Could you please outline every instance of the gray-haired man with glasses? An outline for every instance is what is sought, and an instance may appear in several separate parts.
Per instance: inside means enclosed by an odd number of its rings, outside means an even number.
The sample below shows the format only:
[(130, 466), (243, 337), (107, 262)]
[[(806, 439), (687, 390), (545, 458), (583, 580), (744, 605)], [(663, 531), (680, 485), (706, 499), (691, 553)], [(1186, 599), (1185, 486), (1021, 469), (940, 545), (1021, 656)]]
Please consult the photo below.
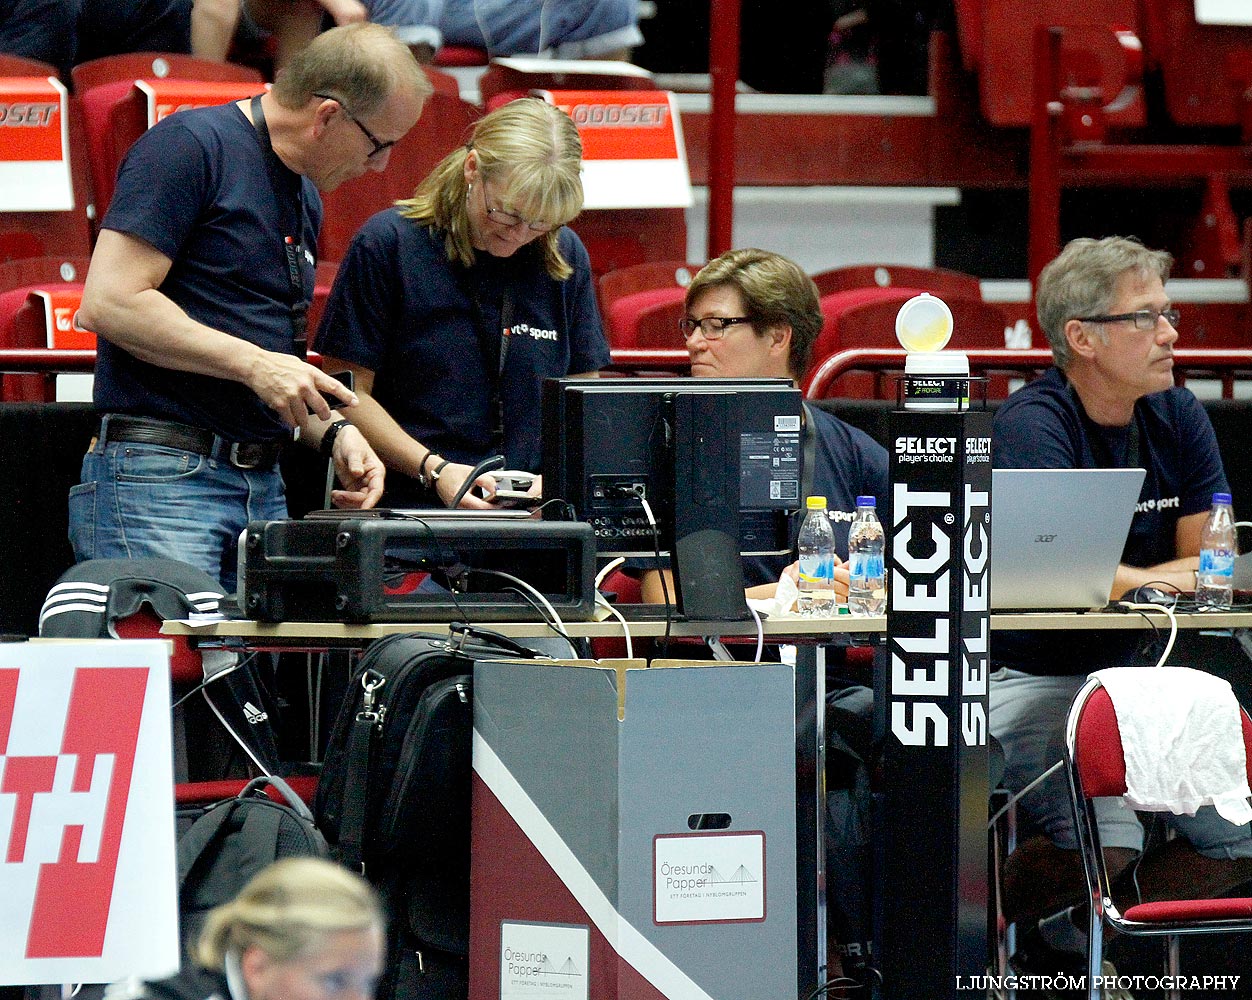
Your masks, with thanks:
[[(1204, 409), (1189, 390), (1174, 386), (1173, 357), (1180, 318), (1165, 289), (1173, 257), (1128, 238), (1074, 239), (1041, 273), (1036, 291), (1038, 319), (1053, 352), (1055, 367), (1014, 394), (1000, 407), (993, 424), (993, 458), (998, 467), (1033, 468), (1143, 467), (1147, 474), (1111, 595), (1114, 600), (1142, 584), (1173, 592), (1194, 590), (1201, 531), (1215, 493), (1229, 490), (1214, 432)], [(1060, 758), (1065, 717), (1072, 697), (1093, 669), (1145, 664), (1142, 637), (1131, 632), (1000, 633), (992, 649), (994, 671), (990, 687), (990, 731), (1003, 745), (1006, 761), (1005, 786), (1018, 793)], [(1027, 831), (1006, 864), (1004, 910), (1022, 929), (1014, 965), (1022, 973), (1084, 972), (1085, 914), (1072, 912), (1086, 897), (1064, 777), (1058, 771), (1021, 799), (1018, 810)], [(1101, 799), (1097, 807), (1101, 839), (1111, 872), (1123, 871), (1119, 903), (1217, 894), (1252, 876), (1252, 840), (1247, 826), (1235, 827), (1206, 806), (1194, 816), (1168, 816), (1168, 821), (1184, 836), (1144, 852), (1143, 831), (1134, 812), (1116, 799)]]

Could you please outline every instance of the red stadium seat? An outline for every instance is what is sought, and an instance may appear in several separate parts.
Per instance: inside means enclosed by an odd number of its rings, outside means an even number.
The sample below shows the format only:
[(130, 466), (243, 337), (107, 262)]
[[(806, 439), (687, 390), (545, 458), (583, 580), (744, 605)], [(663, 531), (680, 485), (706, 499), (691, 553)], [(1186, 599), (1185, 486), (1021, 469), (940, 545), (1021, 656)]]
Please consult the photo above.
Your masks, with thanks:
[(59, 77), (59, 72), (56, 66), (36, 59), (5, 53), (0, 53), (0, 76)]
[(464, 67), (487, 66), (489, 62), (489, 56), (486, 50), (471, 46), (451, 45), (444, 45), (434, 55), (434, 65), (438, 67)]
[(80, 104), (72, 96), (68, 102), (68, 134), (71, 180), (74, 196), (74, 208), (64, 211), (20, 211), (0, 212), (0, 263), (20, 259), (63, 255), (67, 257), (88, 257), (92, 247), (91, 211), (93, 193), (90, 176), (88, 148)]
[[(82, 282), (43, 282), (38, 284), (18, 287), (0, 293), (0, 348), (47, 348), (47, 319), (44, 300), (36, 293), (42, 290), (61, 290), (81, 295)], [(0, 402), (44, 402), (56, 400), (56, 375), (25, 375), (5, 374), (0, 377)]]
[(674, 346), (675, 329), (662, 343), (656, 343), (654, 338), (640, 339), (640, 320), (646, 312), (663, 303), (683, 303), (686, 288), (702, 265), (689, 263), (680, 260), (646, 262), (603, 273), (597, 280), (597, 291), (600, 308), (611, 348), (627, 348), (653, 346)]
[(89, 89), (110, 83), (127, 82), (145, 78), (163, 78), (214, 81), (265, 82), (262, 74), (257, 70), (232, 63), (223, 63), (178, 53), (138, 52), (104, 57), (78, 64), (70, 71), (75, 92), (80, 94)]
[(821, 296), (857, 288), (888, 287), (905, 287), (925, 290), (937, 296), (955, 295), (971, 298), (981, 298), (981, 283), (977, 277), (948, 269), (906, 265), (862, 264), (835, 268), (812, 275)]
[(410, 197), (417, 185), (444, 156), (467, 140), (472, 123), (479, 117), (479, 108), (455, 95), (437, 89), (427, 101), (421, 117), (412, 130), (392, 148), (387, 169), (382, 172), (369, 172), (323, 197), (324, 215), (319, 244), (319, 257), (334, 261), (342, 260), (353, 236), (363, 223), (374, 214), (393, 205), (395, 201)]
[[(814, 349), (809, 368), (801, 387), (806, 390), (814, 372), (823, 359), (840, 350), (862, 347), (899, 347), (895, 332), (895, 317), (901, 305), (908, 299), (926, 289), (873, 287), (838, 292), (821, 299), (825, 322)], [(951, 294), (942, 296), (953, 313), (953, 334), (947, 349), (1004, 348), (1006, 323), (1003, 313), (996, 307), (976, 299), (963, 298)], [(884, 375), (850, 374), (839, 381), (837, 396), (863, 398), (894, 398), (893, 382)]]

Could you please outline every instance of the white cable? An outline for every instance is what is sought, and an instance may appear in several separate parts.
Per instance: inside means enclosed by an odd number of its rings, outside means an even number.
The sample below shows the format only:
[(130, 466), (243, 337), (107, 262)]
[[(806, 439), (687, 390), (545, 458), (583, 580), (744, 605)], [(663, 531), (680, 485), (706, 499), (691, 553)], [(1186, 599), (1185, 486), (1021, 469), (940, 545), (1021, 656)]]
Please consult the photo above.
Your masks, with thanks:
[(594, 587), (598, 590), (611, 572), (616, 569), (625, 562), (625, 557), (616, 557), (600, 569), (594, 580)]
[(507, 580), (522, 588), (536, 599), (550, 617), (544, 623), (555, 629), (564, 638), (569, 638), (563, 621), (553, 606), (546, 597), (529, 583), (514, 575), (500, 570), (484, 569), (475, 569), (474, 572), (497, 576)]
[(1176, 615), (1172, 606), (1147, 603), (1137, 603), (1122, 601), (1121, 605), (1127, 609), (1143, 613), (1154, 611), (1166, 615), (1170, 624), (1170, 634), (1166, 645), (1155, 666), (1159, 667), (1164, 665), (1175, 643), (1178, 627)]
[(755, 608), (749, 606), (749, 609), (756, 623), (757, 629), (757, 644), (754, 658), (755, 662), (760, 662), (763, 654), (764, 638), (764, 634), (763, 623), (759, 613)]
[(642, 507), (651, 528), (655, 531), (657, 527), (657, 522), (650, 506), (646, 498), (640, 495), (638, 499)]
[(610, 602), (601, 595), (597, 594), (596, 603), (604, 608), (621, 623), (624, 638), (626, 646), (626, 655), (628, 659), (633, 659), (633, 643), (629, 625), (618, 609)]
[(1012, 795), (1002, 808), (990, 817), (987, 828), (992, 829), (998, 819), (1014, 805), (1019, 800), (1043, 781), (1063, 766), (1064, 760), (1058, 760), (1018, 792)]

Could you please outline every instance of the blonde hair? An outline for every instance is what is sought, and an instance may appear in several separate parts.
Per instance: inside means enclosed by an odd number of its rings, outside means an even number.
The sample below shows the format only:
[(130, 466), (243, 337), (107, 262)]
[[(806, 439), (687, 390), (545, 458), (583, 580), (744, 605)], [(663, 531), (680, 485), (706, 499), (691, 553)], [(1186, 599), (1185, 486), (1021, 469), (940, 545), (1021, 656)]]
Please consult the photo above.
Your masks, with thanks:
[(475, 126), (469, 143), (449, 153), (420, 184), (412, 197), (396, 202), (403, 216), (443, 233), (448, 259), (472, 267), (476, 256), (471, 241), (464, 165), (471, 149), (476, 153), (480, 182), (492, 182), (494, 193), (528, 219), (551, 222), (555, 228), (541, 238), (545, 268), (554, 280), (565, 280), (574, 272), (559, 250), (559, 227), (573, 220), (583, 208), (583, 190), (580, 176), (582, 145), (576, 128), (567, 114), (541, 100), (522, 97), (487, 114)]
[(376, 928), (381, 931), (386, 924), (381, 902), (372, 887), (363, 879), (331, 861), (304, 857), (279, 860), (258, 873), (233, 900), (211, 910), (193, 950), (193, 958), (205, 968), (222, 970), (227, 952), (241, 953), (254, 945), (276, 961), (285, 961), (302, 956), (317, 948), (327, 934)]
[(355, 23), (334, 28), (315, 37), (309, 45), (298, 53), (278, 76), (272, 88), (273, 96), (281, 106), (291, 109), (301, 108), (318, 93), (330, 93), (357, 117), (367, 117), (377, 112), (391, 95), (407, 89), (424, 102), (434, 89), (407, 45), (400, 41), (391, 29), (372, 23)]

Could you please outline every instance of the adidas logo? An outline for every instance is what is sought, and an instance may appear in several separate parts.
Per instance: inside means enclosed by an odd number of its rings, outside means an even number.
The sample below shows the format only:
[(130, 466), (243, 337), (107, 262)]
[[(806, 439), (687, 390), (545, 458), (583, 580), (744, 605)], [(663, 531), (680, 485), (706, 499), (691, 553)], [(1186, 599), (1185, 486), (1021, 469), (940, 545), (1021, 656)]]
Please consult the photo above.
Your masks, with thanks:
[(268, 720), (268, 714), (264, 711), (259, 709), (250, 702), (245, 702), (243, 708), (247, 720), (250, 724), (255, 725)]

